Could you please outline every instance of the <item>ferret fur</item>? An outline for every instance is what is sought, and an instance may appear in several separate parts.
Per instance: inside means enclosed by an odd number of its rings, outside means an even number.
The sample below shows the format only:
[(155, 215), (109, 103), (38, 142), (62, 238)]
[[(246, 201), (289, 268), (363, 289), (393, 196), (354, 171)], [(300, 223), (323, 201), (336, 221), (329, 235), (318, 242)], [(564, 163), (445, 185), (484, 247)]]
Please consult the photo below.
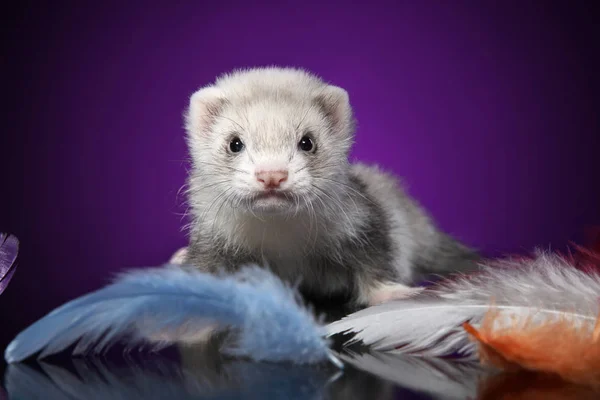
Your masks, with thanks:
[[(426, 275), (469, 270), (476, 266), (477, 253), (438, 229), (422, 207), (403, 190), (397, 178), (373, 166), (349, 162), (348, 157), (354, 138), (354, 117), (347, 92), (301, 69), (268, 67), (234, 71), (220, 77), (213, 84), (203, 87), (192, 95), (186, 115), (187, 142), (192, 162), (188, 183), (188, 199), (192, 215), (189, 246), (176, 254), (172, 261), (190, 265), (212, 272), (222, 269), (232, 272), (244, 264), (254, 262), (269, 268), (283, 279), (300, 285), (301, 293), (322, 298), (330, 296), (348, 296), (356, 306), (365, 306), (411, 295), (420, 289), (410, 287)], [(290, 172), (282, 188), (289, 193), (290, 201), (260, 205), (251, 199), (262, 190), (254, 176), (258, 168), (284, 169)], [(315, 152), (304, 152), (297, 147), (303, 135), (310, 135), (316, 148)], [(244, 149), (236, 154), (228, 150), (229, 142), (236, 136), (244, 143)]]

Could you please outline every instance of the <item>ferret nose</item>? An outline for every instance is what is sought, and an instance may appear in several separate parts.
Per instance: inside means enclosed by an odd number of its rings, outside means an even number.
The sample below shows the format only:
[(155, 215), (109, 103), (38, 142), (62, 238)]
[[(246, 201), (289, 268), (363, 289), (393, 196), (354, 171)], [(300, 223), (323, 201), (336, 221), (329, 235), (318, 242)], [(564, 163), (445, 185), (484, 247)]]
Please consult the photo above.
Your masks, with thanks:
[(286, 170), (267, 171), (257, 171), (255, 175), (258, 181), (262, 183), (266, 188), (278, 188), (282, 182), (286, 181), (288, 176), (288, 171)]

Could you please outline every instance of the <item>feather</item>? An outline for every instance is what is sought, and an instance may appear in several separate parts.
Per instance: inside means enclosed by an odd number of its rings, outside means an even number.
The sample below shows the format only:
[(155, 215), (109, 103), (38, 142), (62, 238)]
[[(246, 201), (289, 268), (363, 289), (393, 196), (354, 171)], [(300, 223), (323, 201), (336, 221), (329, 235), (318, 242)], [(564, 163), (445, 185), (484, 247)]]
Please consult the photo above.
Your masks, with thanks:
[(198, 332), (209, 327), (216, 330), (232, 328), (240, 332), (236, 341), (225, 348), (223, 352), (238, 356), (247, 356), (255, 360), (283, 361), (290, 360), (299, 363), (313, 363), (332, 358), (322, 326), (317, 323), (309, 310), (301, 306), (297, 293), (267, 270), (251, 266), (232, 276), (218, 276), (177, 267), (140, 269), (127, 272), (105, 287), (67, 303), (51, 312), (20, 333), (5, 350), (5, 360), (10, 363), (22, 361), (39, 352), (38, 359), (58, 353), (75, 344), (74, 354), (101, 353), (125, 335), (129, 346), (151, 343), (153, 350), (188, 340)]
[(567, 316), (572, 322), (594, 321), (599, 311), (600, 275), (593, 271), (586, 272), (574, 267), (568, 259), (558, 254), (538, 252), (531, 258), (513, 259), (509, 258), (492, 261), (482, 266), (481, 270), (471, 275), (458, 275), (453, 279), (443, 281), (406, 300), (395, 301), (364, 309), (332, 323), (326, 327), (329, 336), (337, 334), (352, 334), (346, 345), (361, 342), (375, 351), (387, 351), (432, 356), (457, 356), (476, 359), (476, 346), (462, 327), (463, 323), (468, 322), (477, 327), (492, 304), (504, 319), (516, 315), (535, 315), (537, 319), (548, 321)]
[(12, 278), (16, 269), (17, 265), (16, 261), (19, 248), (19, 241), (14, 235), (10, 235), (0, 232), (0, 294), (2, 294), (8, 285)]
[[(567, 317), (560, 318), (550, 321), (534, 321), (531, 315), (523, 317), (520, 316), (509, 322), (499, 318), (498, 310), (492, 308), (486, 313), (479, 330), (468, 323), (464, 325), (465, 329), (478, 344), (478, 354), (483, 363), (509, 371), (525, 370), (555, 375), (570, 383), (589, 386), (600, 391), (600, 317), (595, 321), (586, 321), (581, 324), (573, 324), (571, 319)], [(556, 345), (556, 339), (560, 337), (560, 346)]]

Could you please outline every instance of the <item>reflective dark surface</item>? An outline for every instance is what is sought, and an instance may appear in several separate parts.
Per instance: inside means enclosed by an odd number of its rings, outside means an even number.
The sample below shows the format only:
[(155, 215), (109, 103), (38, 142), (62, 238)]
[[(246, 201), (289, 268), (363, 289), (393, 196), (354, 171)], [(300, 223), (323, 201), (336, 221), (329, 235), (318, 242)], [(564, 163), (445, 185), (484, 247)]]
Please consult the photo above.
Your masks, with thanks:
[(567, 399), (588, 400), (600, 398), (600, 393), (586, 388), (574, 386), (550, 377), (519, 373), (503, 374), (484, 368), (475, 363), (419, 358), (392, 354), (346, 353), (338, 355), (345, 363), (345, 368), (340, 370), (331, 364), (308, 366), (289, 364), (256, 363), (245, 360), (223, 358), (216, 347), (212, 345), (195, 348), (180, 349), (174, 354), (160, 354), (122, 353), (116, 357), (67, 359), (7, 365), (3, 365), (3, 387), (6, 393), (1, 393), (0, 399), (22, 400), (27, 399), (69, 400), (140, 399), (288, 399), (292, 400), (317, 399), (371, 399), (456, 399), (489, 400), (494, 399), (563, 400)]
[[(191, 347), (171, 347), (152, 354), (146, 350), (129, 348), (125, 343), (117, 344), (100, 357), (71, 358), (68, 349), (63, 353), (44, 360), (10, 365), (0, 364), (0, 374), (4, 390), (0, 392), (0, 400), (46, 399), (50, 400), (151, 399), (270, 399), (390, 400), (394, 399), (485, 400), (499, 399), (530, 400), (600, 399), (600, 393), (573, 386), (553, 378), (520, 373), (502, 374), (472, 362), (427, 358), (387, 353), (370, 353), (356, 344), (342, 351), (342, 345), (348, 337), (336, 337), (332, 344), (344, 366), (341, 370), (331, 363), (310, 366), (290, 363), (258, 363), (247, 360), (227, 358), (219, 350), (229, 333), (223, 332), (204, 344)], [(339, 318), (349, 311), (342, 298), (335, 302), (323, 302), (311, 297), (315, 311), (329, 321)]]
[[(77, 359), (56, 363), (42, 362), (8, 365), (4, 374), (4, 386), (9, 399), (165, 399), (377, 399), (394, 399), (465, 398), (466, 391), (473, 386), (465, 375), (452, 382), (434, 369), (423, 369), (399, 358), (393, 363), (385, 365), (390, 359), (378, 360), (372, 357), (363, 363), (366, 368), (373, 368), (373, 374), (347, 364), (342, 372), (332, 365), (306, 366), (283, 364), (255, 363), (242, 360), (224, 360), (214, 352), (202, 350), (189, 352), (176, 361), (154, 355), (143, 359)], [(437, 385), (449, 394), (445, 397), (433, 397), (425, 392), (428, 384)]]

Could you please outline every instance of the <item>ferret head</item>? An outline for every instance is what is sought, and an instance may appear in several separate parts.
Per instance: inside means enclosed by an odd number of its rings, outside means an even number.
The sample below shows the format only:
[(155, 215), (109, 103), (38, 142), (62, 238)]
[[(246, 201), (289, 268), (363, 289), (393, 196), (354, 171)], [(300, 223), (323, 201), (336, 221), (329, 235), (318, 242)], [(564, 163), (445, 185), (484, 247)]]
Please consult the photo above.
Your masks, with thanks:
[(186, 118), (187, 140), (194, 167), (190, 181), (193, 202), (208, 199), (218, 207), (228, 205), (253, 214), (286, 213), (310, 207), (322, 207), (321, 202), (330, 202), (337, 192), (343, 191), (348, 170), (348, 156), (354, 133), (353, 117), (347, 92), (341, 88), (327, 84), (309, 73), (295, 69), (262, 68), (235, 72), (218, 78), (214, 84), (200, 89), (192, 95)]

